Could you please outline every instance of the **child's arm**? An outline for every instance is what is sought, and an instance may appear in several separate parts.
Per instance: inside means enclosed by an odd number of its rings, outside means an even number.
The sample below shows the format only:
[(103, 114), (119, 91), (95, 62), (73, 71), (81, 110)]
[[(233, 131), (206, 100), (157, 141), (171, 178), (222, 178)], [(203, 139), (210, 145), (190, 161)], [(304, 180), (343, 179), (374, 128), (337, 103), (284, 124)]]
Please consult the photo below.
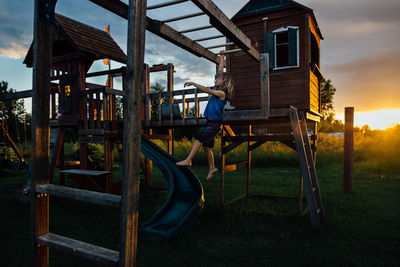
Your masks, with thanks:
[(195, 87), (201, 91), (205, 93), (207, 93), (211, 95), (214, 95), (222, 99), (223, 100), (225, 100), (225, 92), (221, 90), (212, 90), (199, 84), (192, 82), (186, 82), (184, 85), (184, 87), (190, 86), (194, 86)]
[(220, 53), (220, 62), (218, 68), (218, 74), (223, 72), (224, 71), (225, 63), (225, 58), (224, 60), (225, 55), (225, 51), (223, 50), (221, 50)]

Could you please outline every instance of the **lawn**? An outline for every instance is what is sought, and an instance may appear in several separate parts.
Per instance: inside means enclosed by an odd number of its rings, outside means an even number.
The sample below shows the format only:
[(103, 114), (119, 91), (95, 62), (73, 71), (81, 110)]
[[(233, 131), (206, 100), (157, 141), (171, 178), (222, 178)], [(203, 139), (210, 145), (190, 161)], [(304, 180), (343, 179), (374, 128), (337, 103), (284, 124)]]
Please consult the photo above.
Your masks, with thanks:
[[(219, 208), (219, 178), (217, 174), (209, 183), (204, 180), (208, 169), (200, 165), (193, 167), (194, 172), (198, 175), (204, 187), (206, 202), (204, 210), (196, 221), (184, 233), (169, 241), (139, 241), (137, 266), (339, 266), (400, 266), (400, 173), (387, 168), (371, 168), (370, 164), (361, 161), (355, 163), (354, 178), (355, 194), (344, 194), (342, 188), (343, 169), (341, 163), (323, 164), (317, 170), (326, 217), (326, 222), (321, 232), (313, 232), (308, 214), (301, 217), (296, 215), (297, 203), (296, 198), (245, 198), (223, 209)], [(50, 212), (50, 231), (56, 233), (113, 249), (118, 250), (119, 210), (60, 199), (51, 199)], [(28, 266), (30, 262), (29, 246), (30, 242), (29, 205), (20, 201), (20, 191), (25, 179), (25, 172), (0, 169), (0, 191), (1, 205), (0, 230), (1, 246), (0, 261), (2, 266)], [(298, 178), (299, 172), (297, 167), (281, 167), (253, 168), (251, 192), (278, 195), (293, 196), (297, 194)], [(160, 173), (155, 169), (153, 176), (154, 190), (148, 194), (141, 193), (139, 222), (147, 220), (163, 203), (167, 198), (166, 185)], [(245, 192), (245, 170), (226, 174), (226, 201), (232, 200)], [(103, 266), (54, 250), (50, 249), (50, 266)], [(115, 175), (120, 175), (120, 169)]]

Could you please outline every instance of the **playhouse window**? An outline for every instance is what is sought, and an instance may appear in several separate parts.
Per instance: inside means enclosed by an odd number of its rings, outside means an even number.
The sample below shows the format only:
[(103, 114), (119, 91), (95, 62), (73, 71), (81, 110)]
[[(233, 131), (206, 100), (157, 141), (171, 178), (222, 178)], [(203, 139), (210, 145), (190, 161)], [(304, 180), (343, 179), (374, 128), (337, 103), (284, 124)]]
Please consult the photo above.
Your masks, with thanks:
[(299, 48), (298, 27), (289, 27), (285, 28), (281, 28), (276, 30), (271, 33), (265, 34), (264, 47), (265, 52), (269, 54), (270, 68), (277, 69), (297, 67), (299, 66)]

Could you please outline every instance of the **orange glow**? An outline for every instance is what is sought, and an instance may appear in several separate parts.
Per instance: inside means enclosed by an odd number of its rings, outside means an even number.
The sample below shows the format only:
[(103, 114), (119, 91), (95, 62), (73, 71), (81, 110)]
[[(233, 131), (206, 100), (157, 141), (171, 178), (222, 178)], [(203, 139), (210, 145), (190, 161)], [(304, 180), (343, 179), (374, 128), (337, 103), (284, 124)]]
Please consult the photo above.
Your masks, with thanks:
[[(363, 112), (355, 112), (354, 119), (354, 125), (361, 127), (365, 125), (369, 125), (372, 130), (377, 129), (384, 130), (395, 125), (396, 123), (400, 124), (400, 109), (386, 109), (382, 110)], [(335, 117), (344, 122), (344, 114), (339, 114)]]

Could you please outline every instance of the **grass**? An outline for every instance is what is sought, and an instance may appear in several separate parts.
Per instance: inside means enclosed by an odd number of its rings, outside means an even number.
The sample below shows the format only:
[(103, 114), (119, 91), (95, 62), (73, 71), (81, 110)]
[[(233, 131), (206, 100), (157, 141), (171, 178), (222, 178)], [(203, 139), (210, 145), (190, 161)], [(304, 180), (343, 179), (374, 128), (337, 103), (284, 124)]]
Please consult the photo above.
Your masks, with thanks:
[[(297, 216), (297, 198), (279, 197), (275, 198), (250, 197), (239, 200), (222, 210), (219, 205), (219, 178), (217, 174), (210, 182), (204, 181), (208, 171), (202, 152), (195, 158), (193, 169), (203, 184), (206, 199), (205, 208), (196, 221), (184, 233), (170, 241), (138, 241), (137, 266), (345, 266), (400, 266), (400, 156), (399, 152), (400, 126), (391, 132), (383, 133), (357, 133), (355, 141), (354, 194), (344, 194), (342, 189), (343, 165), (343, 139), (321, 135), (317, 161), (317, 172), (327, 220), (322, 231), (317, 233), (312, 230), (309, 215)], [(28, 204), (20, 202), (20, 191), (26, 176), (25, 172), (0, 169), (0, 199), (1, 203), (0, 224), (0, 261), (2, 266), (28, 266), (30, 262), (30, 209)], [(59, 234), (112, 249), (118, 250), (119, 220), (119, 210), (56, 198), (50, 201), (50, 231)], [(299, 171), (296, 154), (278, 143), (269, 142), (253, 152), (253, 167), (251, 175), (251, 192), (285, 196), (297, 196)], [(148, 194), (140, 193), (139, 222), (147, 221), (163, 204), (167, 197), (167, 186), (159, 171), (155, 167), (153, 175), (153, 191)], [(225, 198), (227, 202), (245, 193), (245, 169), (226, 174)], [(50, 254), (50, 266), (103, 266), (51, 249)], [(189, 139), (176, 142), (175, 152), (178, 158), (185, 157), (191, 147)], [(227, 156), (229, 161), (246, 160), (246, 146), (242, 146)], [(75, 148), (69, 143), (66, 147), (67, 154), (72, 154)], [(117, 181), (121, 176), (121, 168), (114, 173)], [(157, 142), (161, 146), (165, 147), (165, 143)], [(218, 141), (215, 152), (219, 151)]]
[[(319, 168), (318, 173), (327, 221), (321, 233), (313, 233), (308, 215), (300, 217), (294, 215), (297, 207), (297, 199), (285, 198), (247, 198), (237, 202), (223, 210), (219, 208), (219, 177), (215, 177), (208, 183), (204, 178), (207, 173), (207, 167), (193, 167), (203, 183), (206, 199), (205, 209), (195, 223), (184, 234), (169, 242), (163, 241), (139, 242), (137, 266), (300, 266), (304, 265), (315, 266), (399, 266), (400, 231), (399, 196), (400, 182), (399, 174), (389, 174), (366, 171), (364, 164), (356, 164), (354, 173), (355, 183), (355, 194), (342, 194), (342, 166), (337, 164), (331, 166)], [(113, 249), (118, 249), (119, 210), (59, 199), (53, 199), (50, 206), (50, 231)], [(1, 234), (1, 249), (0, 260), (3, 266), (29, 266), (29, 205), (20, 203), (19, 196), (13, 189), (20, 187), (24, 180), (24, 171), (15, 172), (2, 169), (0, 181), (2, 209), (0, 220)], [(296, 195), (298, 169), (290, 167), (274, 167), (272, 168), (256, 168), (252, 173), (252, 192), (273, 194)], [(141, 194), (140, 205), (140, 222), (147, 220), (163, 203), (167, 197), (166, 185), (159, 172), (155, 170), (153, 180), (156, 190), (149, 195)], [(231, 200), (245, 192), (245, 171), (227, 173), (226, 182), (226, 201)], [(51, 266), (102, 266), (51, 249)]]

